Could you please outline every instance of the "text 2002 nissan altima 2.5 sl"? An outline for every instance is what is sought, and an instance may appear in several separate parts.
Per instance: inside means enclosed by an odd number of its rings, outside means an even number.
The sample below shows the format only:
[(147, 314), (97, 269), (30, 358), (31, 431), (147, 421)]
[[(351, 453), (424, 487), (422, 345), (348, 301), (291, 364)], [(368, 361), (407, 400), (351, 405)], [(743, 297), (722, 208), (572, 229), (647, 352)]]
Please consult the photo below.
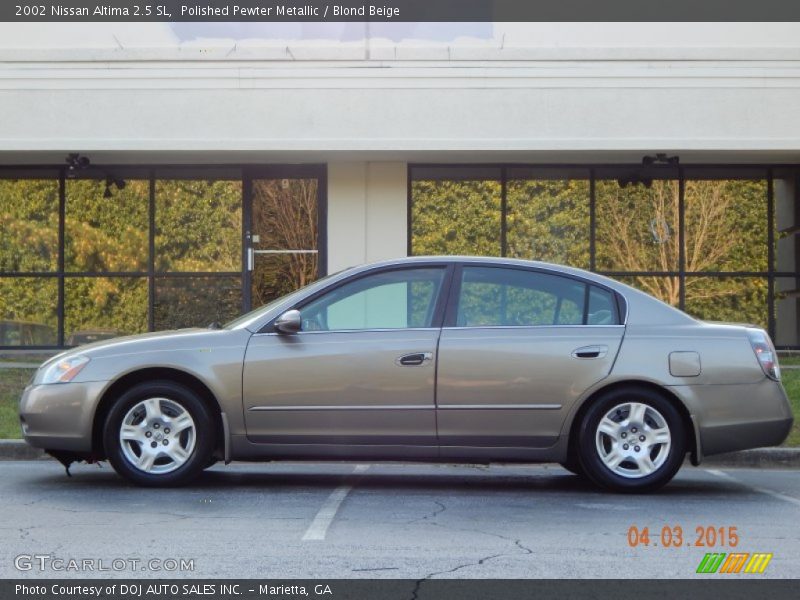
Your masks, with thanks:
[(321, 459), (557, 462), (608, 489), (627, 491), (653, 490), (671, 480), (689, 452), (695, 465), (706, 455), (782, 443), (791, 428), (792, 418), (772, 343), (765, 331), (754, 327), (701, 322), (637, 290), (587, 271), (528, 261), (459, 257), (418, 257), (362, 266), (329, 276), (219, 328), (179, 330), (103, 341), (67, 351), (42, 365), (20, 401), (20, 417), (25, 440), (64, 461), (108, 459), (118, 473), (141, 485), (184, 484), (217, 460)]

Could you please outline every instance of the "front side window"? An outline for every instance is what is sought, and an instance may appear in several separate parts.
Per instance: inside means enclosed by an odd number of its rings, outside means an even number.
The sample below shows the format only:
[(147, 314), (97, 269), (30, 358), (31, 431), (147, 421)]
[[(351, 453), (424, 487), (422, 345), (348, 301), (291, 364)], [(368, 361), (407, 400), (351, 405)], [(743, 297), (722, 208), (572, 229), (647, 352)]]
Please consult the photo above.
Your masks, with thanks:
[(619, 323), (613, 293), (595, 286), (589, 286), (588, 301), (587, 305), (587, 284), (571, 278), (534, 271), (489, 267), (465, 267), (462, 273), (456, 320), (456, 327), (585, 325), (606, 325)]
[(366, 276), (344, 284), (316, 299), (300, 309), (302, 320), (302, 331), (326, 331), (421, 328), (432, 326), (434, 312), (444, 275), (444, 268), (420, 268), (383, 272)]

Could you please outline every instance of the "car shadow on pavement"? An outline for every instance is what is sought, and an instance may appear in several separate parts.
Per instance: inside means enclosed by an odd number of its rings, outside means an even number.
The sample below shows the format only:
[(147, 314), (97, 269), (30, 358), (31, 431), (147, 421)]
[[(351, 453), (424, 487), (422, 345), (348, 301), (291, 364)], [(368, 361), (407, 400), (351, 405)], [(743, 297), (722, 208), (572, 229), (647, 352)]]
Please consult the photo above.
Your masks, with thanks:
[[(217, 466), (206, 471), (190, 484), (172, 490), (209, 491), (270, 492), (327, 491), (343, 484), (356, 485), (361, 490), (401, 493), (452, 491), (461, 494), (535, 493), (540, 494), (602, 494), (610, 497), (627, 495), (600, 490), (585, 479), (556, 467), (494, 467), (459, 465), (374, 465), (370, 471), (354, 474), (350, 465), (339, 463), (328, 465), (310, 465), (302, 463), (274, 463), (267, 465), (238, 465), (231, 467)], [(102, 468), (86, 465), (72, 466), (72, 477), (66, 477), (62, 468), (54, 464), (53, 469), (31, 475), (22, 485), (29, 488), (67, 489), (106, 492), (143, 489), (121, 478), (105, 463)], [(717, 478), (698, 470), (685, 469), (669, 484), (654, 494), (660, 496), (712, 497), (749, 494), (753, 491), (738, 483)]]

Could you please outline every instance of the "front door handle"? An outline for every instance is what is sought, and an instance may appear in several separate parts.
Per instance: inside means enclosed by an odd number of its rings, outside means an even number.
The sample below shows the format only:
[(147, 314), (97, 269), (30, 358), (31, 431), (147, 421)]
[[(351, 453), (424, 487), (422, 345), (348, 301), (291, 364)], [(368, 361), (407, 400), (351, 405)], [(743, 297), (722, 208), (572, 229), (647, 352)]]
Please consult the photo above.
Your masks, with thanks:
[(431, 352), (417, 352), (404, 355), (397, 358), (395, 362), (400, 366), (420, 366), (432, 360), (433, 356)]
[(580, 359), (592, 359), (605, 357), (608, 351), (608, 347), (604, 345), (592, 345), (590, 346), (586, 346), (575, 349), (571, 354), (572, 357)]

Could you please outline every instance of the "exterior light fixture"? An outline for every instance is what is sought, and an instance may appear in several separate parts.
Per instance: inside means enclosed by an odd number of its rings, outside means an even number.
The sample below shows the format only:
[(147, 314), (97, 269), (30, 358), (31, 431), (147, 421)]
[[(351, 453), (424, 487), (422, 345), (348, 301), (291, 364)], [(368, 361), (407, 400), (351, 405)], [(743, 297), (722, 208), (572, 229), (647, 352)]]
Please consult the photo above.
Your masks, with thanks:
[(654, 155), (647, 155), (642, 158), (642, 166), (651, 166), (655, 164), (665, 164), (675, 166), (679, 165), (679, 156), (675, 155), (673, 156), (669, 156), (665, 153), (658, 153)]
[(621, 178), (617, 179), (618, 186), (621, 188), (625, 188), (629, 186), (636, 185), (642, 185), (649, 190), (652, 186), (653, 182), (652, 178), (647, 178), (636, 176), (632, 176), (627, 178)]
[(77, 176), (78, 172), (84, 170), (89, 167), (91, 162), (89, 158), (76, 153), (71, 153), (66, 156), (67, 170), (67, 178), (73, 178)]
[(112, 185), (116, 187), (119, 191), (126, 187), (126, 183), (123, 179), (117, 178), (112, 177), (111, 175), (107, 175), (105, 182), (105, 190), (102, 197), (108, 199), (113, 197), (112, 190)]

